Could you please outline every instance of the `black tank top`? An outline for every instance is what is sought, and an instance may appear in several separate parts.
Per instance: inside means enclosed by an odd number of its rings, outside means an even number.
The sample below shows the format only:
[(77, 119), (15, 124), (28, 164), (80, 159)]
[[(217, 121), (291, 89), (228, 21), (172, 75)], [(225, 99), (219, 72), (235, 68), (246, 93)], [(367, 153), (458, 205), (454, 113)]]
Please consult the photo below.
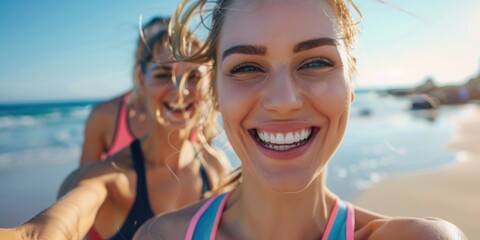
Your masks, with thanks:
[[(133, 161), (134, 168), (137, 176), (136, 196), (132, 207), (124, 223), (120, 229), (110, 240), (128, 240), (132, 239), (135, 233), (140, 227), (142, 224), (155, 215), (152, 210), (150, 205), (148, 196), (145, 172), (144, 159), (139, 140), (135, 139), (130, 145)], [(202, 193), (204, 193), (210, 190), (210, 186), (208, 181), (208, 177), (204, 168), (201, 164), (200, 167), (200, 174), (203, 182)]]

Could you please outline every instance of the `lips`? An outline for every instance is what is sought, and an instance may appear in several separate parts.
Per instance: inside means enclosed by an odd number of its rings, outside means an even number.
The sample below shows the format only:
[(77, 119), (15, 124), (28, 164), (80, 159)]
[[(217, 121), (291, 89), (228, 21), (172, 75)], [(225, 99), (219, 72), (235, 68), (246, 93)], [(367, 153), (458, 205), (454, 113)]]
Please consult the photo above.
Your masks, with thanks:
[(190, 110), (193, 106), (193, 102), (188, 104), (173, 104), (166, 102), (164, 102), (164, 105), (167, 110), (173, 112), (185, 112)]
[(315, 130), (315, 127), (306, 127), (308, 128), (303, 128), (292, 131), (284, 132), (279, 132), (269, 131), (258, 129), (254, 129), (250, 131), (256, 141), (265, 148), (277, 151), (287, 151), (304, 145), (309, 142)]

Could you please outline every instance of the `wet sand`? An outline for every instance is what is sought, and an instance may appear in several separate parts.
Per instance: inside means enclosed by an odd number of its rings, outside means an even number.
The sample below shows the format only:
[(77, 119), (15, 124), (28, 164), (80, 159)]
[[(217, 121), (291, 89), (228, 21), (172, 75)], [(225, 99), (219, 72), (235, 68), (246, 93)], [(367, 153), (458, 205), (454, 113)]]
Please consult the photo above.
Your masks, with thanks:
[(462, 229), (470, 240), (480, 237), (480, 107), (472, 105), (458, 117), (455, 127), (455, 131), (448, 146), (450, 150), (458, 152), (457, 161), (453, 164), (434, 171), (392, 177), (378, 183), (360, 194), (353, 202), (357, 205), (379, 213), (392, 216), (437, 217), (450, 221)]
[(55, 202), (58, 189), (63, 180), (76, 166), (77, 162), (57, 164), (27, 168), (7, 170), (0, 171), (0, 228), (7, 228), (16, 226), (21, 224), (28, 220)]

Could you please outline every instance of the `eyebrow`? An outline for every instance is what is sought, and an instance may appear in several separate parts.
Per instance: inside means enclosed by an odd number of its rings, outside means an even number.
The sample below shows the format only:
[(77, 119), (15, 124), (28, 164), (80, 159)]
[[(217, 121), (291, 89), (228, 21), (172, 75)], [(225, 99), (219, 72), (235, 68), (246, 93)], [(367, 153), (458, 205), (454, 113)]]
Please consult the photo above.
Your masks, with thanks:
[(173, 69), (172, 67), (165, 65), (160, 64), (156, 64), (154, 65), (152, 70), (156, 71), (157, 70), (162, 70), (169, 71)]
[(296, 53), (314, 48), (324, 46), (338, 46), (339, 44), (340, 43), (336, 40), (331, 38), (316, 38), (318, 39), (313, 39), (302, 42), (295, 45), (293, 49), (293, 52)]
[(262, 46), (248, 45), (239, 45), (229, 48), (223, 52), (222, 56), (222, 60), (229, 56), (233, 54), (239, 54), (254, 55), (258, 55), (262, 56), (266, 55), (267, 51), (266, 47)]

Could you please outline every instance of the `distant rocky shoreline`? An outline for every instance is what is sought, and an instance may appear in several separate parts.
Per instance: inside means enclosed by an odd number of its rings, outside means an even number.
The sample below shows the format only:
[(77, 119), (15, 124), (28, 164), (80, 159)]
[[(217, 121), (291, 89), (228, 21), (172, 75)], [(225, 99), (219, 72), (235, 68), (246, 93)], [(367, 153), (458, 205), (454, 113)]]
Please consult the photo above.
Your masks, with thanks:
[(408, 97), (412, 99), (411, 110), (424, 109), (435, 109), (442, 105), (455, 105), (469, 103), (471, 102), (480, 103), (480, 74), (476, 77), (471, 79), (464, 84), (443, 86), (437, 86), (432, 78), (427, 79), (423, 84), (414, 88), (406, 89), (393, 89), (385, 90), (384, 93), (395, 96), (404, 97)]

